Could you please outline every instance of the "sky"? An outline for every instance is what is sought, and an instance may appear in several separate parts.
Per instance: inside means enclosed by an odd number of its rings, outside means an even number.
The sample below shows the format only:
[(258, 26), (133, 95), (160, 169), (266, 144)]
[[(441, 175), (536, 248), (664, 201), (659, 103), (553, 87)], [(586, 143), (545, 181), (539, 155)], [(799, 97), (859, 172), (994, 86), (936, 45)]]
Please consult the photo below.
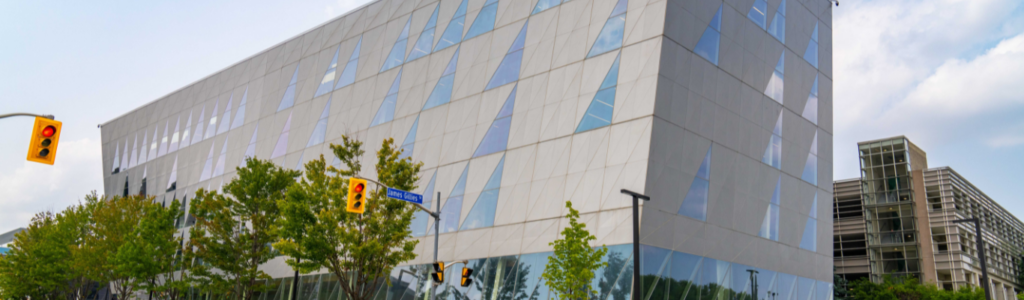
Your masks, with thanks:
[[(91, 191), (103, 192), (99, 125), (364, 4), (370, 0), (216, 1), (98, 1), (78, 2), (0, 1), (0, 36), (5, 46), (0, 48), (0, 113), (25, 112), (55, 115), (64, 124), (56, 163), (53, 167), (24, 161), (32, 118), (0, 119), (0, 230), (2, 232), (26, 225), (33, 214), (46, 209), (60, 210), (77, 202)], [(844, 0), (833, 10), (834, 120), (834, 178), (841, 179), (858, 177), (856, 142), (904, 134), (928, 153), (929, 167), (950, 166), (1018, 217), (1024, 217), (1024, 203), (1016, 190), (1024, 165), (1024, 95), (1024, 2), (1017, 0)]]

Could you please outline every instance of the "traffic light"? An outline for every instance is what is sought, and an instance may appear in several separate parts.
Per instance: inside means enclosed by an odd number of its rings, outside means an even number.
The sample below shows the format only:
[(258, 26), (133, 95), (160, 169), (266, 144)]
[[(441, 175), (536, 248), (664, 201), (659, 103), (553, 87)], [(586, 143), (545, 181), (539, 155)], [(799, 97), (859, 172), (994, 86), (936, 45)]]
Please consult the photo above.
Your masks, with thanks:
[(52, 165), (54, 164), (62, 122), (41, 117), (36, 117), (35, 123), (32, 129), (31, 137), (28, 151), (27, 160), (30, 161)]
[(367, 180), (351, 177), (349, 180), (349, 187), (347, 207), (347, 211), (350, 212), (362, 214), (365, 212)]
[(466, 287), (470, 285), (474, 281), (470, 278), (471, 274), (472, 276), (473, 270), (465, 266), (462, 270), (462, 276), (460, 285), (463, 287)]
[(443, 283), (444, 279), (444, 262), (439, 262), (438, 262), (433, 263), (434, 273), (433, 271), (432, 276), (433, 280), (437, 283)]

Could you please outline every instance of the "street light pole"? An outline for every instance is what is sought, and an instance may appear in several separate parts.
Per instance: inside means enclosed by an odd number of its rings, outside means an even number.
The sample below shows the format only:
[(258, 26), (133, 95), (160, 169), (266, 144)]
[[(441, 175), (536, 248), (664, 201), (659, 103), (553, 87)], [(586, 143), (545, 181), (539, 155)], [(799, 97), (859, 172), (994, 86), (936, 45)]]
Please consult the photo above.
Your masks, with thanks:
[(967, 223), (969, 222), (974, 224), (976, 233), (976, 246), (978, 253), (978, 258), (980, 262), (980, 266), (982, 273), (981, 284), (984, 290), (986, 300), (992, 300), (989, 286), (990, 284), (986, 264), (986, 260), (984, 244), (979, 218), (971, 218), (969, 219), (952, 220), (952, 223)]
[(0, 115), (0, 119), (17, 116), (18, 116), (41, 117), (53, 120), (55, 116), (51, 115), (42, 115), (27, 113), (11, 113), (9, 114), (4, 114)]
[(756, 270), (752, 269), (748, 269), (747, 272), (750, 273), (751, 283), (751, 291), (752, 299), (756, 299), (758, 295), (757, 287), (758, 289), (758, 287), (756, 274), (760, 273)]
[(640, 198), (645, 201), (649, 201), (651, 197), (625, 189), (621, 189), (619, 192), (632, 196), (632, 206), (633, 238), (633, 258), (634, 263), (633, 278), (633, 286), (632, 299), (636, 300), (641, 299), (642, 295), (638, 297), (638, 294), (642, 293), (641, 288), (640, 268), (639, 229), (639, 212), (638, 208)]

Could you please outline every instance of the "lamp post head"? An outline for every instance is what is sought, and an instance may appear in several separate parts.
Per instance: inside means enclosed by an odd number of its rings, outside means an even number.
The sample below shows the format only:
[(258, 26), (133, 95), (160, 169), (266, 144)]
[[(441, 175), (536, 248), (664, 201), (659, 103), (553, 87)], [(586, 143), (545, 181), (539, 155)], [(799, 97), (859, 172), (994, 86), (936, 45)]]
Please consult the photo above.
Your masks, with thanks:
[(621, 189), (620, 192), (642, 200), (649, 201), (651, 197), (642, 194), (625, 189)]

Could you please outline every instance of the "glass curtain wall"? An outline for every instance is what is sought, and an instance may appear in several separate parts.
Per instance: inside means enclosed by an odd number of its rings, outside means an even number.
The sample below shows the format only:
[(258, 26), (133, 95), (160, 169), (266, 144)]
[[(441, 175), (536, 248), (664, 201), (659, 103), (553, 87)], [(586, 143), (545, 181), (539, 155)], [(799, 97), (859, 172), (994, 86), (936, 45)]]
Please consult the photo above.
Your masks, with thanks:
[(885, 274), (898, 277), (910, 275), (920, 278), (920, 261), (917, 229), (915, 225), (914, 200), (910, 157), (907, 140), (902, 138), (859, 144), (862, 180), (862, 186), (869, 253), (871, 279), (876, 282), (880, 282)]

